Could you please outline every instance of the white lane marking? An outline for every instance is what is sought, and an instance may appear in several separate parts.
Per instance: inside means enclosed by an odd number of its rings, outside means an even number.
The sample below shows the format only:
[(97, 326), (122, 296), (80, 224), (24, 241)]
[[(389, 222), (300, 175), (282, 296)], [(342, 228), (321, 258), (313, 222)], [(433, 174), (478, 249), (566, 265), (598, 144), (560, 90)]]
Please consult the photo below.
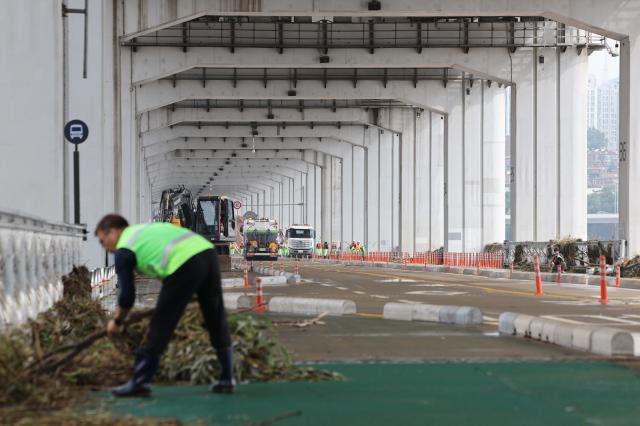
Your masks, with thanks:
[(579, 315), (579, 317), (592, 318), (596, 319), (609, 321), (623, 324), (636, 325), (640, 325), (640, 322), (637, 321), (633, 321), (625, 319), (598, 315)]
[(554, 304), (561, 305), (582, 306), (593, 306), (599, 304), (599, 302), (593, 301), (567, 301), (565, 300), (559, 301), (543, 300), (542, 303)]
[(365, 292), (361, 291), (354, 290), (353, 293), (361, 295), (367, 294)]
[(421, 291), (413, 291), (407, 292), (404, 294), (411, 295), (422, 295), (429, 296), (427, 295), (436, 296), (452, 296), (468, 294), (465, 292), (447, 291), (443, 291), (433, 290), (431, 291), (423, 290)]
[(483, 321), (498, 322), (498, 318), (492, 317), (485, 315), (483, 315)]
[[(443, 284), (415, 284), (411, 286), (414, 287), (445, 287), (445, 285)], [(454, 285), (456, 284), (451, 284)]]
[(572, 320), (566, 319), (568, 318), (563, 318), (559, 316), (549, 315), (542, 315), (544, 316), (540, 316), (543, 318), (560, 321), (560, 322), (564, 322), (572, 324), (587, 324), (584, 322)]
[(620, 317), (622, 318), (640, 318), (640, 315), (634, 314), (625, 314)]
[(348, 288), (342, 287), (337, 287), (335, 288), (341, 290), (345, 291), (349, 289)]
[(398, 299), (397, 301), (401, 303), (412, 304), (419, 304), (420, 302), (413, 301), (404, 299)]
[(389, 299), (389, 297), (381, 295), (370, 295), (370, 297), (372, 297), (382, 299)]
[(387, 279), (375, 280), (376, 282), (380, 282), (387, 283), (385, 282), (396, 283), (403, 283), (416, 282), (416, 280), (405, 278), (390, 278), (392, 279)]
[(321, 283), (320, 285), (327, 287), (332, 287), (335, 285), (331, 284)]

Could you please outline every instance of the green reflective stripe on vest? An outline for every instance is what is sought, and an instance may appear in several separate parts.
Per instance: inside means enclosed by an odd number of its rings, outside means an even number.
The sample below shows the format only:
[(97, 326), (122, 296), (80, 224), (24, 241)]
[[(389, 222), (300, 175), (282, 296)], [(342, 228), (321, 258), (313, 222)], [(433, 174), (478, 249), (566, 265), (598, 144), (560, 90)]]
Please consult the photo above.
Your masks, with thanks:
[(148, 225), (140, 225), (138, 229), (135, 230), (132, 236), (128, 239), (127, 244), (127, 245), (132, 246), (140, 235), (141, 233)]
[(193, 256), (205, 250), (213, 248), (212, 244), (203, 237), (188, 230), (168, 223), (152, 223), (154, 224), (133, 225), (124, 229), (115, 248), (125, 248), (131, 250), (136, 256), (136, 269), (145, 276), (159, 278), (165, 278), (173, 273)]
[(161, 267), (166, 268), (168, 264), (170, 255), (174, 247), (179, 243), (189, 238), (191, 238), (195, 235), (186, 234), (181, 236), (170, 241), (166, 246), (163, 252), (161, 263)]

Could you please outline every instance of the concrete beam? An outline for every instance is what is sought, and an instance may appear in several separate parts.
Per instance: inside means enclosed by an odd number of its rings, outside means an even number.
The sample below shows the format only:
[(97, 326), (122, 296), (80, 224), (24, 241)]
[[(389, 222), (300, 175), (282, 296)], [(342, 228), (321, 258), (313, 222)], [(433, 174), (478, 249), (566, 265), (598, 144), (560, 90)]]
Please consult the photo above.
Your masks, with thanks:
[(637, 23), (640, 18), (640, 10), (631, 7), (628, 0), (609, 0), (605, 2), (591, 2), (587, 8), (583, 0), (543, 0), (533, 3), (527, 0), (495, 1), (488, 3), (484, 0), (437, 0), (426, 2), (419, 0), (409, 0), (385, 3), (383, 9), (378, 11), (370, 11), (366, 9), (366, 4), (358, 0), (343, 0), (339, 2), (318, 2), (311, 0), (301, 0), (294, 2), (283, 0), (263, 0), (258, 8), (240, 8), (233, 3), (223, 3), (213, 0), (194, 2), (190, 0), (179, 0), (160, 7), (154, 3), (141, 6), (136, 3), (126, 5), (127, 22), (125, 26), (125, 34), (120, 41), (125, 41), (207, 15), (222, 16), (316, 16), (387, 17), (405, 17), (427, 16), (431, 17), (530, 16), (541, 16), (613, 38), (620, 39), (637, 32)]
[[(266, 138), (272, 142), (278, 138), (309, 138), (314, 139), (317, 144), (320, 137), (348, 143), (352, 145), (363, 146), (363, 132), (366, 126), (360, 125), (344, 125), (339, 128), (336, 126), (320, 125), (312, 127), (300, 126), (282, 128), (274, 126), (257, 126), (258, 136), (251, 136), (251, 128), (247, 126), (231, 126), (227, 129), (222, 126), (204, 126), (200, 128), (193, 126), (182, 126), (160, 129), (142, 133), (140, 137), (141, 143), (145, 150), (152, 145), (181, 138), (228, 138), (245, 138), (245, 143), (252, 144), (254, 138), (258, 147), (261, 138)], [(283, 148), (291, 149), (290, 145)]]
[(420, 54), (414, 49), (377, 49), (374, 56), (362, 49), (331, 49), (329, 54), (331, 59), (331, 63), (323, 64), (318, 63), (318, 53), (316, 49), (286, 49), (282, 54), (274, 55), (269, 49), (259, 48), (242, 48), (242, 54), (231, 53), (228, 48), (204, 47), (189, 48), (186, 53), (177, 54), (177, 47), (139, 47), (133, 57), (134, 73), (133, 80), (135, 85), (142, 85), (195, 68), (254, 68), (258, 69), (271, 68), (343, 68), (347, 69), (388, 68), (411, 68), (450, 69), (467, 72), (479, 77), (506, 84), (510, 81), (508, 71), (505, 66), (509, 59), (506, 49), (489, 48), (483, 49), (471, 49), (468, 54), (463, 54), (459, 48), (424, 49)]
[(265, 167), (276, 167), (285, 168), (301, 172), (306, 172), (306, 163), (300, 160), (272, 160), (262, 159), (256, 160), (244, 159), (237, 161), (230, 160), (230, 164), (226, 164), (226, 159), (214, 159), (196, 158), (192, 159), (184, 158), (183, 159), (161, 160), (151, 162), (147, 162), (147, 171), (155, 171), (161, 169), (170, 169), (174, 167), (181, 167), (186, 169), (191, 168), (207, 168), (214, 171), (221, 167), (225, 169), (247, 169)]
[(218, 108), (208, 111), (197, 108), (181, 108), (173, 111), (169, 108), (162, 108), (144, 113), (140, 119), (142, 132), (164, 128), (186, 122), (216, 123), (259, 122), (269, 121), (290, 123), (335, 122), (372, 124), (371, 118), (372, 112), (357, 108), (341, 108), (334, 111), (323, 108), (304, 109), (300, 111), (293, 109), (272, 109), (273, 118), (267, 118), (268, 109), (248, 109), (241, 111), (237, 109)]
[[(178, 81), (174, 87), (173, 82), (166, 80), (157, 80), (135, 88), (137, 96), (137, 112), (142, 113), (161, 108), (183, 100), (196, 99), (211, 99), (232, 100), (247, 99), (270, 100), (292, 100), (288, 93), (291, 88), (290, 83), (285, 81), (273, 81), (265, 88), (261, 81), (243, 81), (235, 87), (231, 81), (212, 81), (203, 88), (201, 82), (191, 81)], [(397, 81), (389, 81), (385, 88), (382, 82), (372, 81), (359, 81), (356, 86), (350, 81), (332, 81), (325, 87), (321, 81), (299, 81), (296, 87), (296, 99), (323, 100), (369, 100), (390, 99), (397, 100), (409, 105), (438, 112), (446, 112), (446, 105), (438, 105), (430, 103), (430, 91), (443, 86), (441, 81), (419, 81), (415, 86), (413, 82)]]
[[(320, 152), (333, 146), (338, 146), (346, 142), (334, 140), (330, 138), (296, 138), (258, 138), (256, 141), (255, 154), (251, 146), (242, 147), (242, 138), (201, 138), (178, 138), (159, 143), (146, 147), (144, 151), (146, 158), (150, 158), (154, 156), (169, 153), (177, 150), (181, 151), (214, 150), (221, 153), (231, 151), (248, 156), (256, 155), (263, 152), (267, 155), (279, 151), (277, 154), (293, 151), (304, 151), (304, 153)], [(306, 155), (308, 160), (316, 157)]]

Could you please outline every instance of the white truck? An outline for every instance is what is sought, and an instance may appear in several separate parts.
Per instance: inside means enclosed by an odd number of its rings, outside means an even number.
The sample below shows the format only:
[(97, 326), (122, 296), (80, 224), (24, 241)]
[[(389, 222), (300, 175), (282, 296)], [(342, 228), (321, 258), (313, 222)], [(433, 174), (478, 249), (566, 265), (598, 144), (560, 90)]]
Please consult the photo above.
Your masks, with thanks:
[(315, 231), (311, 225), (299, 225), (293, 224), (286, 232), (286, 240), (288, 248), (289, 257), (312, 257), (315, 247)]

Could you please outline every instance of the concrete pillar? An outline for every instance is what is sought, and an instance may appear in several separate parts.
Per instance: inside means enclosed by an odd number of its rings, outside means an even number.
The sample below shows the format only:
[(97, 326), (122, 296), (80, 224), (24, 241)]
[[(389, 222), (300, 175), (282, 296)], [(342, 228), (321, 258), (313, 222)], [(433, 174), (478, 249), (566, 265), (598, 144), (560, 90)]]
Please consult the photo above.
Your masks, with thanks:
[(381, 135), (378, 129), (370, 127), (365, 133), (367, 148), (368, 148), (367, 163), (368, 174), (367, 185), (367, 211), (368, 217), (367, 226), (368, 244), (369, 250), (376, 251), (381, 251), (380, 236), (380, 212), (381, 206), (379, 197), (381, 176), (380, 169), (380, 152), (381, 148), (380, 139)]
[(394, 166), (394, 247), (398, 246), (400, 251), (415, 252), (415, 169), (415, 153), (418, 142), (415, 113), (414, 109), (390, 109), (383, 110), (385, 117), (380, 123), (398, 133), (394, 138), (395, 143), (393, 160)]
[(366, 153), (368, 148), (352, 147), (353, 169), (353, 181), (351, 203), (352, 203), (351, 224), (352, 231), (350, 239), (347, 242), (354, 240), (365, 243), (365, 226), (367, 219), (368, 212), (365, 208), (366, 197), (364, 196), (366, 193)]
[(393, 214), (397, 205), (394, 201), (393, 180), (394, 146), (393, 139), (395, 139), (392, 132), (379, 130), (379, 139), (380, 146), (379, 163), (379, 188), (378, 197), (380, 209), (379, 210), (379, 227), (380, 251), (388, 251), (392, 250), (392, 238), (395, 219), (398, 213)]
[(505, 114), (505, 89), (499, 87), (495, 84), (490, 85), (483, 83), (483, 119), (482, 168), (482, 246), (495, 242), (503, 242), (505, 235)]
[(619, 237), (628, 241), (627, 249), (630, 256), (640, 253), (640, 199), (637, 195), (637, 185), (640, 179), (640, 83), (637, 78), (640, 73), (640, 33), (636, 30), (634, 35), (627, 39), (622, 40), (620, 44), (620, 106), (619, 121), (620, 125), (619, 160)]
[(344, 212), (343, 209), (343, 158), (340, 158), (331, 156), (330, 159), (331, 176), (330, 187), (330, 231), (331, 242), (338, 244), (340, 244), (343, 237)]
[(559, 178), (557, 185), (559, 197), (557, 219), (559, 228), (557, 234), (559, 238), (569, 236), (586, 239), (587, 231), (587, 116), (588, 59), (585, 51), (580, 55), (576, 55), (576, 51), (572, 49), (560, 55), (559, 118), (559, 129), (558, 170)]
[[(469, 80), (465, 80), (462, 85), (462, 91), (464, 124), (462, 142), (462, 207), (462, 250), (466, 252), (477, 252), (482, 250), (482, 149), (483, 103), (483, 86), (481, 82), (473, 83)], [(452, 158), (449, 162), (457, 160)]]
[(321, 206), (320, 210), (321, 214), (321, 233), (320, 235), (323, 242), (331, 239), (332, 228), (331, 227), (331, 180), (332, 170), (330, 156), (326, 154), (321, 154), (323, 166), (321, 170)]
[(511, 130), (512, 136), (511, 155), (513, 179), (511, 192), (512, 215), (511, 219), (513, 239), (517, 241), (535, 240), (542, 241), (569, 236), (586, 239), (586, 116), (587, 54), (585, 49), (579, 56), (576, 49), (570, 48), (562, 53), (555, 49), (535, 49), (517, 51), (513, 56), (515, 87), (512, 91), (512, 115)]
[(445, 147), (445, 174), (446, 178), (445, 221), (447, 232), (447, 240), (445, 246), (448, 251), (455, 252), (463, 251), (463, 231), (464, 225), (463, 202), (463, 180), (463, 166), (465, 110), (466, 104), (463, 100), (463, 96), (466, 96), (464, 88), (461, 82), (449, 82), (446, 89), (447, 97), (449, 104), (447, 109), (449, 113), (446, 125), (447, 137)]
[(433, 112), (429, 114), (430, 127), (429, 140), (429, 198), (428, 200), (429, 206), (428, 210), (429, 214), (428, 220), (429, 224), (429, 250), (435, 250), (444, 246), (447, 231), (445, 227), (445, 192), (444, 188), (445, 172), (445, 159), (444, 155), (446, 139), (445, 132), (447, 117), (439, 113)]

